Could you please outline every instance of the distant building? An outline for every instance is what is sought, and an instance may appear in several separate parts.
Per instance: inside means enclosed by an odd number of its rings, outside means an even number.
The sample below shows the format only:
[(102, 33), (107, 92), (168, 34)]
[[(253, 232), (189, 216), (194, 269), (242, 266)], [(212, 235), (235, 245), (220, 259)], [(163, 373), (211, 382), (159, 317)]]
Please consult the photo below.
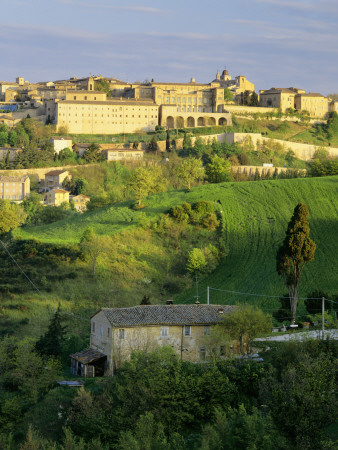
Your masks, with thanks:
[(84, 212), (87, 208), (87, 204), (90, 200), (90, 197), (82, 194), (80, 194), (76, 196), (70, 196), (69, 199), (74, 202), (74, 206), (77, 211), (80, 212)]
[(53, 145), (54, 149), (54, 152), (58, 154), (63, 150), (66, 148), (72, 150), (72, 139), (68, 137), (51, 137), (50, 140)]
[(260, 107), (267, 107), (280, 108), (284, 112), (290, 108), (295, 109), (295, 95), (301, 93), (305, 93), (305, 91), (301, 89), (291, 87), (289, 88), (272, 88), (268, 90), (260, 90)]
[(326, 118), (328, 114), (329, 110), (329, 99), (318, 93), (301, 93), (295, 95), (295, 109), (301, 111), (307, 111), (311, 117)]
[(41, 189), (46, 191), (51, 189), (60, 188), (62, 187), (63, 183), (66, 179), (71, 179), (72, 177), (70, 173), (66, 170), (54, 170), (50, 171), (45, 174), (45, 178), (46, 179), (42, 180), (41, 186)]
[(45, 204), (49, 206), (59, 206), (63, 203), (69, 203), (69, 191), (67, 191), (63, 189), (52, 189), (46, 193), (45, 200)]
[[(16, 121), (12, 114), (0, 114), (0, 124), (4, 124), (11, 128), (15, 125)], [(0, 104), (0, 108), (1, 110), (1, 106)]]
[(21, 152), (22, 150), (21, 148), (5, 147), (0, 147), (0, 162), (6, 160), (8, 154), (9, 160), (9, 161), (11, 164), (14, 160), (17, 154)]
[(114, 148), (110, 149), (103, 150), (103, 151), (106, 156), (107, 161), (126, 160), (131, 159), (135, 160), (139, 160), (143, 158), (144, 152), (144, 150), (136, 149)]
[(27, 175), (25, 176), (8, 176), (0, 175), (0, 198), (10, 200), (16, 201), (14, 200), (20, 201), (24, 199), (25, 197), (30, 195), (30, 179)]

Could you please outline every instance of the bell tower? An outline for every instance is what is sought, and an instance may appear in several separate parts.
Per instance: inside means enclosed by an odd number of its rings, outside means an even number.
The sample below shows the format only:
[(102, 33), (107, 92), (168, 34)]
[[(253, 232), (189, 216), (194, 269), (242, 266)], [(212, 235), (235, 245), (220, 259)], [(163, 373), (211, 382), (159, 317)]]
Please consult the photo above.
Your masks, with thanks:
[(91, 75), (88, 79), (88, 91), (94, 91), (94, 80), (92, 76)]

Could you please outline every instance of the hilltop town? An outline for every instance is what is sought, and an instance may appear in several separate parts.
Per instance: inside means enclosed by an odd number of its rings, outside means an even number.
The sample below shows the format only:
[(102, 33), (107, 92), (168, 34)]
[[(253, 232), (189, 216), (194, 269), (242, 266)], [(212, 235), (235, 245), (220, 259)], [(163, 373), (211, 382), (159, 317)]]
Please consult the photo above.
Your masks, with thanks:
[(231, 124), (231, 105), (238, 105), (256, 107), (262, 112), (267, 108), (279, 109), (283, 112), (294, 110), (314, 118), (326, 119), (329, 112), (338, 111), (338, 102), (317, 93), (307, 93), (302, 89), (292, 87), (286, 88), (274, 88), (263, 90), (256, 94), (254, 84), (241, 75), (232, 78), (227, 70), (223, 70), (221, 75), (218, 71), (214, 80), (206, 84), (198, 83), (193, 77), (188, 83), (147, 81), (130, 83), (113, 78), (98, 76), (32, 83), (19, 76), (15, 82), (0, 81), (0, 108), (7, 113), (0, 116), (0, 123), (5, 123), (10, 126), (20, 120), (20, 110), (31, 108), (30, 116), (55, 125), (62, 130), (66, 129), (70, 134), (98, 134), (133, 133), (139, 131), (152, 131), (157, 126), (176, 128)]

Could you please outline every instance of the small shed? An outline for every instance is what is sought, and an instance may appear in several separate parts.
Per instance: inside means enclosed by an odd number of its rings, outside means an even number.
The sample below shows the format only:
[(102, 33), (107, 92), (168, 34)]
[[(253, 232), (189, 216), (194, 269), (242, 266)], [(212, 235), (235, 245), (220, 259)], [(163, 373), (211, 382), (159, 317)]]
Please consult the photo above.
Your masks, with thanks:
[(105, 364), (108, 356), (94, 349), (87, 349), (80, 352), (70, 355), (71, 359), (71, 374), (87, 377), (103, 376), (104, 372)]

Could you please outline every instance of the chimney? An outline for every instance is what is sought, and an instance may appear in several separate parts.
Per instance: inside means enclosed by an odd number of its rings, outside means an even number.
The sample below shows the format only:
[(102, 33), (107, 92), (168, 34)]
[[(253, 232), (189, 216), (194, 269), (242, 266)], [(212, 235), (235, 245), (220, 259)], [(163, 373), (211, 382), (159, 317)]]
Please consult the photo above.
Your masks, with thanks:
[(224, 312), (222, 308), (219, 308), (218, 311), (219, 314), (223, 314)]
[(200, 303), (198, 300), (194, 303), (197, 305), (201, 304)]
[(166, 301), (166, 305), (173, 305), (174, 301), (173, 303), (173, 300), (170, 299)]

